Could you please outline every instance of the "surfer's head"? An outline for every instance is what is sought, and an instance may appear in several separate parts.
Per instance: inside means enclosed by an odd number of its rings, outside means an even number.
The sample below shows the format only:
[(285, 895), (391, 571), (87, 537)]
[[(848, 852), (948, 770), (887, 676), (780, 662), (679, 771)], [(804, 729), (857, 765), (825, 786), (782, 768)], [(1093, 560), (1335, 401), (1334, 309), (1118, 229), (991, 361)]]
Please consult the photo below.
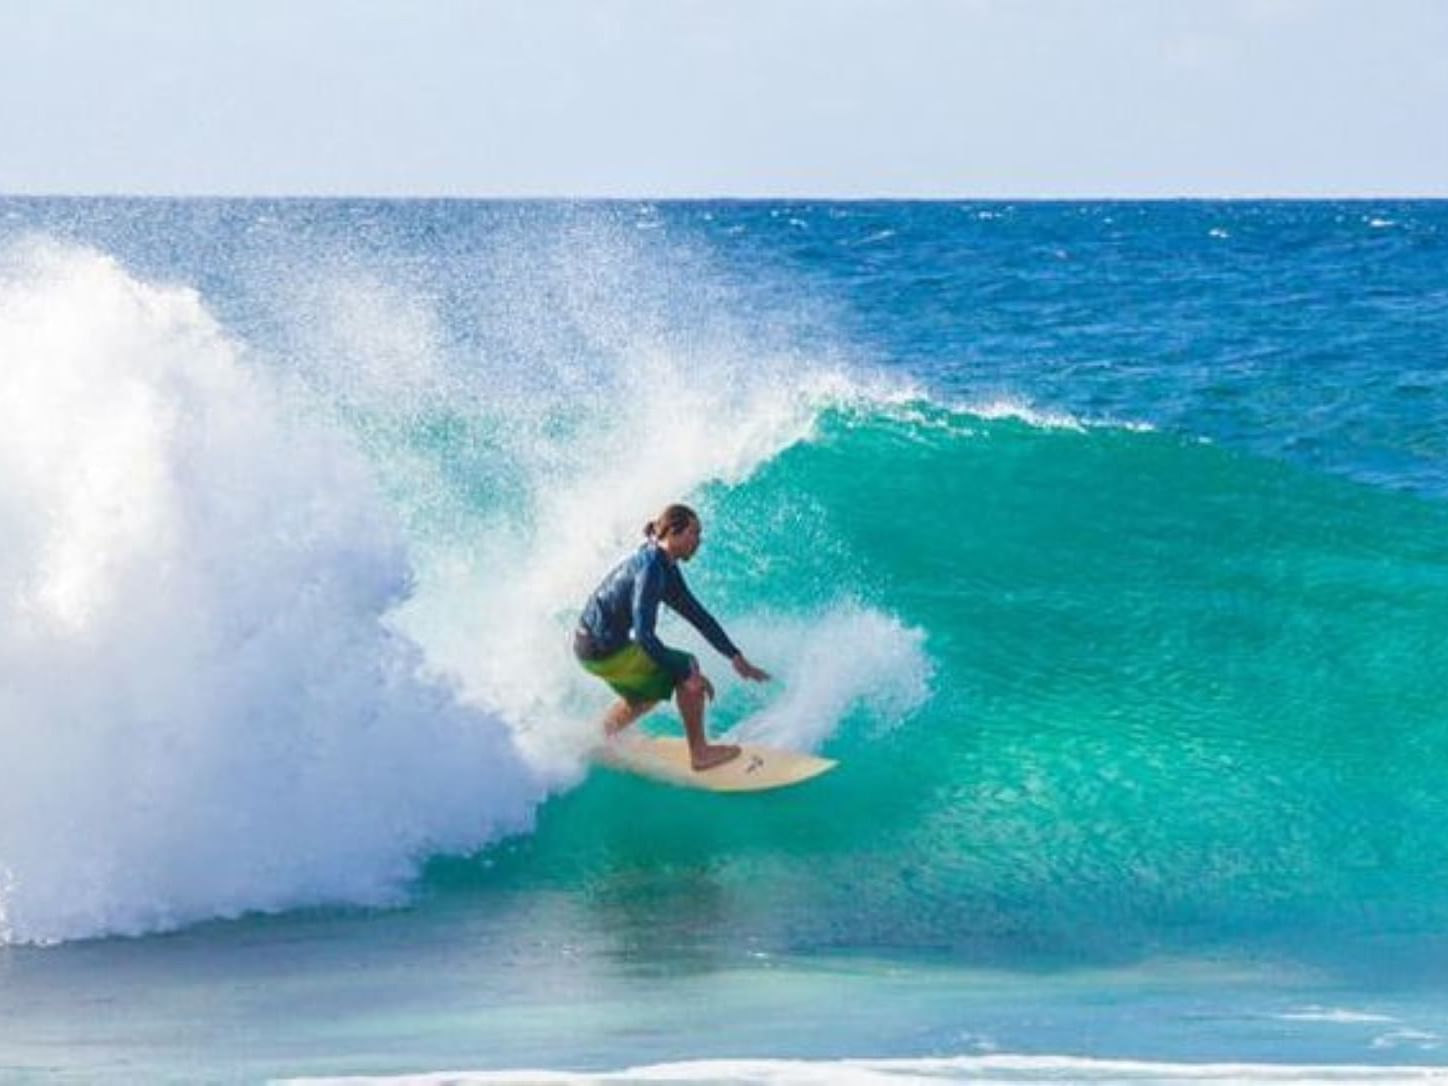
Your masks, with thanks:
[(656, 541), (667, 551), (671, 558), (688, 561), (697, 550), (701, 536), (701, 522), (696, 512), (690, 507), (680, 504), (670, 504), (659, 515), (644, 526), (644, 535)]

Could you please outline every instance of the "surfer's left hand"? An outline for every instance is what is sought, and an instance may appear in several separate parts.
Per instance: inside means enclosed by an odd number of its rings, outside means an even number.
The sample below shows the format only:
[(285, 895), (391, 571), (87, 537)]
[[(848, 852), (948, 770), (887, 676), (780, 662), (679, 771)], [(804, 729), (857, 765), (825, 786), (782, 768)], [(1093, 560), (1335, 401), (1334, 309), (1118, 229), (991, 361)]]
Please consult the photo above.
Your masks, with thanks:
[(737, 674), (743, 678), (757, 682), (768, 681), (771, 677), (767, 672), (755, 666), (741, 653), (732, 658), (731, 662)]

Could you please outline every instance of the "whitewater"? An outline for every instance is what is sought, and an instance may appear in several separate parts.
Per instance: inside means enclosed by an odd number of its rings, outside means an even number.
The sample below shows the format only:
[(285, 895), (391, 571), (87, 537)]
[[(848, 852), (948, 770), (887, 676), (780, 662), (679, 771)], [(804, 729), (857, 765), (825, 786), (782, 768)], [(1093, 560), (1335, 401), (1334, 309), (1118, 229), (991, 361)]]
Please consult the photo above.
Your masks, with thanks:
[[(1440, 1074), (1448, 815), (1437, 773), (1448, 745), (1448, 570), (1445, 213), (1439, 204), (518, 204), (453, 201), (5, 200), (0, 200), (0, 1006), (0, 1068), (19, 1076), (192, 1081), (341, 1076), (557, 1076), (557, 1080), (1398, 1080)], [(681, 622), (663, 628), (714, 676), (716, 733), (828, 753), (842, 768), (805, 789), (724, 802), (591, 769), (588, 755), (608, 695), (572, 662), (567, 637), (586, 594), (661, 505), (676, 499), (701, 509), (706, 538), (689, 583), (775, 684), (747, 686)]]

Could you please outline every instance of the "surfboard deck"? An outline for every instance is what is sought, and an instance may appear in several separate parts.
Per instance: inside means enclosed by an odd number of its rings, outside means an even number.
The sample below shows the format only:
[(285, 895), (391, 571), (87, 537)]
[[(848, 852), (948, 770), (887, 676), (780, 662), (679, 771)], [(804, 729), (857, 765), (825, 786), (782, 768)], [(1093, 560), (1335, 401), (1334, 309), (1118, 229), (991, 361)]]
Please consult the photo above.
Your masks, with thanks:
[(743, 792), (764, 791), (799, 784), (829, 771), (837, 765), (836, 761), (802, 753), (753, 744), (741, 744), (741, 756), (722, 765), (703, 771), (696, 771), (691, 767), (686, 739), (679, 737), (655, 737), (640, 735), (626, 735), (606, 742), (595, 754), (595, 761), (607, 767), (677, 786), (715, 792)]

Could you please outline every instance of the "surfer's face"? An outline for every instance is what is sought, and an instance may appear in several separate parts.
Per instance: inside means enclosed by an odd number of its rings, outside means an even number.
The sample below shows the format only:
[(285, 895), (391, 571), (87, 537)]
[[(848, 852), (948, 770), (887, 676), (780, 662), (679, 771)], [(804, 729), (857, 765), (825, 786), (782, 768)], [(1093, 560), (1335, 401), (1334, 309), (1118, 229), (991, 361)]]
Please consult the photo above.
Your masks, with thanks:
[(697, 521), (692, 521), (687, 528), (670, 536), (676, 542), (672, 552), (676, 558), (686, 561), (690, 559), (698, 549), (701, 541), (701, 524)]

